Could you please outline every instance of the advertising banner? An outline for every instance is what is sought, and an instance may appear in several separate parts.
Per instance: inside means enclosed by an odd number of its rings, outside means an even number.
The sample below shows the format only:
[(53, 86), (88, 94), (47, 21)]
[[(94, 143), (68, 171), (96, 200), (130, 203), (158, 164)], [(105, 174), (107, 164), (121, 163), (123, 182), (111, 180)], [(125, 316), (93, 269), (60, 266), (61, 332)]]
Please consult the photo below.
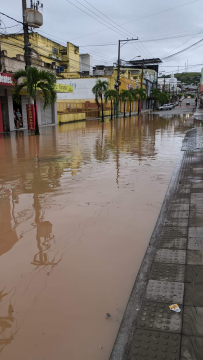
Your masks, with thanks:
[(27, 109), (27, 116), (28, 130), (35, 130), (35, 113), (34, 104), (28, 104), (26, 105)]

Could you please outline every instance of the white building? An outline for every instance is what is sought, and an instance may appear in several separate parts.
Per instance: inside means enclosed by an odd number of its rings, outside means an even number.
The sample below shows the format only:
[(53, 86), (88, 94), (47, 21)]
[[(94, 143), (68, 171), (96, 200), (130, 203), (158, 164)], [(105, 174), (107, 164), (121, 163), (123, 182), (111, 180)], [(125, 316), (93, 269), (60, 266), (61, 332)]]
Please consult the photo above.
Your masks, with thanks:
[(81, 54), (79, 55), (80, 61), (80, 72), (86, 72), (84, 73), (89, 72), (87, 73), (91, 76), (93, 76), (93, 59), (91, 55), (87, 54)]
[(172, 74), (170, 78), (160, 78), (158, 79), (158, 83), (163, 91), (164, 89), (164, 83), (165, 85), (165, 90), (169, 91), (170, 89), (171, 93), (173, 90), (174, 92), (177, 91), (178, 87), (178, 82), (177, 78), (174, 77), (174, 74)]

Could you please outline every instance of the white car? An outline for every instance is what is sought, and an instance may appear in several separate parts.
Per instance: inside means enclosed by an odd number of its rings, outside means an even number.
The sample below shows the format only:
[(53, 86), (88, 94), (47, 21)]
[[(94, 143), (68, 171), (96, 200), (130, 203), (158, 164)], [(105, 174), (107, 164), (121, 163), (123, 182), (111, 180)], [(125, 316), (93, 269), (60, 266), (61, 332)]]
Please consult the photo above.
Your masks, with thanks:
[(170, 104), (164, 104), (164, 105), (159, 107), (159, 110), (163, 111), (166, 110), (170, 110), (174, 107)]

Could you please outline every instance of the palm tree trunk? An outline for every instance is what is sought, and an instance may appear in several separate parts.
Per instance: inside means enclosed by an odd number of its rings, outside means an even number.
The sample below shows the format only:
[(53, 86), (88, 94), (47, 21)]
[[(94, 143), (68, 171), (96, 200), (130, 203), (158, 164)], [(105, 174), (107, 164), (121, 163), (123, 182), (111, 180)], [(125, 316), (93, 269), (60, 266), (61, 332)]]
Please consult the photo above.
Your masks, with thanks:
[(113, 120), (113, 101), (111, 99), (111, 120)]
[(131, 101), (130, 104), (130, 111), (129, 115), (131, 118)]
[(124, 102), (124, 119), (125, 117), (125, 100)]
[(37, 108), (36, 104), (36, 100), (34, 100), (34, 104), (35, 114), (35, 135), (40, 135), (39, 130), (38, 119)]
[(140, 113), (140, 98), (138, 101), (138, 116)]
[(103, 99), (101, 94), (101, 100), (102, 114), (102, 122), (104, 122), (104, 118), (103, 107)]

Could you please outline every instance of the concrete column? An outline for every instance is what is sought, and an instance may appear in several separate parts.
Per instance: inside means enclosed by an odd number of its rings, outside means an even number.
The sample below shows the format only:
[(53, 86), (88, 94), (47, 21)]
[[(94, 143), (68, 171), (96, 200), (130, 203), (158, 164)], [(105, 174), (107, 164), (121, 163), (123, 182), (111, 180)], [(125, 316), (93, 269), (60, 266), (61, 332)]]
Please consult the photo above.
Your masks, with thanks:
[(52, 105), (53, 117), (53, 123), (55, 124), (59, 123), (57, 121), (57, 103), (56, 102)]
[(12, 88), (10, 88), (6, 90), (7, 94), (8, 107), (8, 111), (9, 123), (10, 131), (14, 131), (15, 127), (14, 121), (13, 106), (12, 92)]

